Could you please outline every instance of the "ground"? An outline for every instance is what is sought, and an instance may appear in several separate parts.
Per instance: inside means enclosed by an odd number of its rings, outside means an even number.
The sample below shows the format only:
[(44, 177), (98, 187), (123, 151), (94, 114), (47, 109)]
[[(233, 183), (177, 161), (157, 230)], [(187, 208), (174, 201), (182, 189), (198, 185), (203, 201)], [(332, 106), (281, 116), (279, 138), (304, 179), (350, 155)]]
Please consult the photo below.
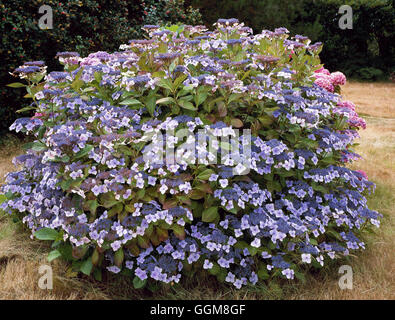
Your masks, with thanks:
[[(395, 299), (395, 159), (395, 83), (364, 83), (350, 82), (343, 88), (343, 96), (357, 105), (357, 111), (367, 120), (368, 128), (360, 132), (361, 138), (357, 150), (364, 158), (351, 166), (355, 169), (364, 170), (377, 186), (375, 194), (369, 197), (369, 207), (384, 214), (381, 228), (366, 236), (366, 250), (350, 257), (314, 274), (308, 273), (304, 282), (296, 281), (277, 281), (270, 284), (236, 290), (227, 286), (218, 284), (206, 276), (197, 277), (185, 280), (181, 285), (162, 287), (156, 293), (135, 291), (129, 278), (111, 277), (99, 282), (69, 272), (67, 264), (59, 260), (51, 262), (53, 268), (54, 282), (53, 290), (43, 290), (38, 287), (39, 269), (40, 264), (50, 264), (45, 260), (50, 247), (45, 243), (29, 239), (28, 231), (22, 231), (20, 226), (12, 222), (10, 218), (0, 215), (0, 299), (142, 299), (146, 298), (161, 299), (335, 299)], [(0, 151), (0, 174), (2, 183), (4, 174), (14, 169), (11, 161), (14, 156), (22, 152), (19, 141), (10, 139)], [(351, 264), (354, 273), (352, 290), (341, 290), (338, 285), (338, 269), (341, 264)]]

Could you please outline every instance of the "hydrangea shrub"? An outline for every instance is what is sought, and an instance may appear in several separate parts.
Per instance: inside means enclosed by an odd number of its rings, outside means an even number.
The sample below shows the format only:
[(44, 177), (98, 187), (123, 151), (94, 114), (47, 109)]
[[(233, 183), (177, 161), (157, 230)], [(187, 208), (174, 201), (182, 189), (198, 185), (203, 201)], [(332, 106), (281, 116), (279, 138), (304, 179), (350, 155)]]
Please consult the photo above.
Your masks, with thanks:
[[(360, 128), (365, 126), (351, 102), (342, 100), (339, 87), (347, 81), (341, 72), (331, 73), (320, 65), (319, 55), (322, 45), (299, 35), (290, 37), (285, 27), (253, 35), (251, 29), (234, 19), (219, 19), (213, 32), (203, 26), (161, 27), (154, 25), (145, 26), (148, 36), (147, 40), (132, 40), (115, 53), (97, 52), (83, 58), (74, 52), (59, 52), (57, 56), (64, 65), (64, 71), (47, 73), (42, 61), (27, 62), (13, 73), (28, 81), (28, 86), (17, 82), (11, 86), (26, 86), (35, 114), (33, 118), (19, 118), (10, 128), (34, 136), (25, 153), (14, 160), (21, 169), (8, 174), (1, 191), (7, 196), (0, 208), (21, 219), (38, 239), (54, 240), (50, 260), (60, 256), (71, 261), (75, 269), (99, 278), (103, 270), (131, 275), (136, 288), (143, 287), (147, 281), (178, 282), (183, 275), (192, 275), (203, 270), (238, 288), (276, 277), (291, 279), (304, 276), (300, 271), (308, 267), (320, 268), (328, 261), (348, 254), (352, 250), (364, 249), (364, 244), (358, 237), (362, 229), (372, 224), (379, 226), (380, 214), (368, 208), (365, 193), (375, 188), (363, 172), (350, 170), (346, 164), (360, 157), (352, 150)], [(155, 161), (165, 157), (159, 146), (177, 147), (178, 161)], [(249, 156), (237, 152), (245, 149), (250, 146)], [(212, 137), (220, 139), (221, 143), (210, 143)], [(246, 162), (250, 170), (242, 175)]]

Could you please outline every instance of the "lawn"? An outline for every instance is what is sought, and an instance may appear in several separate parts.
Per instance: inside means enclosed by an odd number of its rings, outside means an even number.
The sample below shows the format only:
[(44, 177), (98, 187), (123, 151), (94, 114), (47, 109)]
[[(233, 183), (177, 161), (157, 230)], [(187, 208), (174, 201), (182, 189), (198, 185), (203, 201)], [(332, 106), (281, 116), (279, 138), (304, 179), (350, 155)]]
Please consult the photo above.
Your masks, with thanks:
[[(349, 257), (313, 274), (307, 272), (305, 281), (276, 281), (266, 285), (251, 286), (238, 290), (217, 283), (207, 276), (201, 276), (185, 280), (180, 285), (163, 287), (154, 293), (146, 291), (142, 292), (134, 290), (130, 279), (110, 276), (101, 282), (97, 282), (69, 271), (68, 265), (60, 260), (53, 260), (54, 290), (43, 290), (38, 287), (39, 269), (40, 264), (47, 264), (46, 257), (50, 247), (40, 241), (31, 240), (27, 231), (21, 232), (22, 226), (16, 224), (7, 216), (0, 216), (0, 299), (140, 299), (144, 298), (165, 299), (381, 299), (395, 299), (395, 158), (395, 83), (361, 83), (351, 82), (344, 87), (343, 96), (357, 104), (357, 110), (365, 118), (368, 128), (360, 132), (361, 136), (357, 150), (364, 158), (353, 164), (353, 169), (364, 170), (377, 186), (375, 194), (369, 197), (369, 208), (380, 211), (384, 216), (381, 227), (364, 236), (367, 247), (365, 251)], [(19, 141), (12, 139), (0, 150), (0, 183), (7, 172), (13, 170), (12, 158), (22, 152)], [(351, 264), (354, 274), (352, 290), (341, 290), (338, 285), (338, 269), (341, 264)]]

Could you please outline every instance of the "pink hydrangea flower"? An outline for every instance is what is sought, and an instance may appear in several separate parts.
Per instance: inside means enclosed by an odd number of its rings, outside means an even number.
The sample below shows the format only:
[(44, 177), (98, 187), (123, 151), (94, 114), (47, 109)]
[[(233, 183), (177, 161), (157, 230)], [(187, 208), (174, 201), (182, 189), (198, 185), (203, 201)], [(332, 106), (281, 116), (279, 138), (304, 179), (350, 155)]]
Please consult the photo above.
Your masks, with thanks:
[(326, 75), (328, 74), (321, 73), (317, 73), (313, 76), (317, 79), (320, 78), (324, 78), (329, 80), (331, 83), (331, 79), (330, 76)]
[(356, 114), (348, 120), (350, 126), (358, 128), (359, 127), (365, 129), (366, 129), (366, 123), (364, 119), (360, 117)]
[(323, 88), (330, 92), (334, 92), (334, 87), (332, 84), (329, 76), (324, 75), (316, 78), (315, 83), (316, 84), (322, 88)]
[(328, 70), (323, 67), (321, 67), (321, 68), (315, 71), (315, 73), (321, 74), (330, 75), (330, 74), (329, 70)]
[(349, 123), (350, 127), (357, 128), (361, 128), (366, 129), (366, 123), (364, 119), (360, 117), (359, 116), (355, 110), (355, 105), (350, 101), (342, 101), (337, 103), (337, 108), (334, 110), (339, 113), (344, 114), (348, 117), (347, 122)]
[(349, 101), (341, 101), (343, 102), (339, 102), (338, 105), (341, 108), (349, 109), (350, 110), (355, 111), (355, 106), (353, 102)]
[(368, 179), (368, 177), (366, 173), (367, 172), (365, 172), (361, 170), (355, 170), (358, 172), (362, 174), (364, 178)]
[(338, 71), (331, 74), (330, 75), (332, 82), (332, 83), (334, 86), (339, 85), (345, 85), (346, 83), (346, 79), (345, 75), (341, 72)]
[(45, 113), (35, 113), (33, 117), (32, 118), (32, 119), (41, 118), (39, 117), (44, 117), (45, 115)]

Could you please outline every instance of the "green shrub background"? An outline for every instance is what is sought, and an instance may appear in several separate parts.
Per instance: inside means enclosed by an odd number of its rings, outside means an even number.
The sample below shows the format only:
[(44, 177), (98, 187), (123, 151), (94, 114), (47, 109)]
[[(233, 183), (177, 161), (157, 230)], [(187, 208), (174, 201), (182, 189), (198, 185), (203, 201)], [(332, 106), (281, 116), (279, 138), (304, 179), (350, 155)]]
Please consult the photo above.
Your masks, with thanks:
[[(24, 1), (2, 0), (0, 4), (0, 30), (1, 36), (0, 61), (0, 133), (7, 133), (9, 125), (16, 119), (15, 111), (25, 105), (22, 90), (4, 87), (14, 80), (8, 73), (25, 61), (32, 60), (45, 60), (51, 71), (60, 67), (54, 57), (57, 51), (77, 51), (82, 55), (99, 50), (114, 51), (122, 44), (133, 38), (142, 38), (141, 26), (145, 24), (173, 24), (177, 23), (196, 24), (203, 23), (209, 26), (219, 18), (236, 17), (258, 32), (264, 29), (273, 29), (280, 26), (286, 27), (294, 34), (304, 34), (314, 41), (319, 41), (325, 44), (320, 58), (330, 70), (341, 70), (350, 78), (373, 81), (388, 79), (395, 68), (395, 0), (215, 0), (82, 0), (50, 1), (40, 0)], [(38, 8), (44, 4), (50, 5), (53, 9), (54, 19), (54, 30), (39, 30), (38, 25), (39, 15)], [(352, 5), (354, 16), (354, 28), (350, 30), (339, 30), (338, 22), (341, 16), (338, 12), (340, 6), (345, 4)]]
[[(292, 34), (302, 34), (308, 36), (313, 41), (319, 41), (325, 44), (320, 56), (325, 66), (331, 70), (340, 70), (349, 78), (357, 78), (363, 80), (381, 80), (388, 79), (389, 74), (395, 70), (395, 0), (219, 0), (215, 1), (209, 0), (192, 0), (192, 5), (199, 9), (206, 24), (211, 24), (219, 18), (235, 17), (242, 21), (256, 32), (266, 29), (272, 30), (277, 27), (282, 26), (288, 28)], [(350, 5), (353, 10), (353, 30), (343, 30), (339, 28), (338, 22), (342, 14), (337, 13), (341, 5)]]
[[(141, 28), (144, 24), (174, 24), (178, 23), (193, 24), (201, 23), (201, 17), (198, 11), (191, 8), (182, 0), (147, 0), (143, 1), (133, 0), (73, 0), (59, 1), (37, 0), (8, 0), (0, 2), (0, 32), (1, 36), (0, 59), (0, 120), (0, 133), (6, 133), (9, 127), (18, 116), (15, 111), (28, 103), (27, 99), (23, 99), (24, 90), (11, 88), (4, 86), (16, 80), (9, 73), (26, 61), (37, 60), (44, 60), (49, 67), (49, 71), (61, 68), (54, 56), (59, 51), (76, 51), (83, 55), (97, 51), (115, 51), (119, 49), (119, 45), (127, 42), (132, 39), (144, 37)], [(45, 4), (51, 6), (53, 10), (53, 29), (47, 30), (41, 30), (38, 25), (38, 21), (43, 14), (38, 13), (39, 7)]]

